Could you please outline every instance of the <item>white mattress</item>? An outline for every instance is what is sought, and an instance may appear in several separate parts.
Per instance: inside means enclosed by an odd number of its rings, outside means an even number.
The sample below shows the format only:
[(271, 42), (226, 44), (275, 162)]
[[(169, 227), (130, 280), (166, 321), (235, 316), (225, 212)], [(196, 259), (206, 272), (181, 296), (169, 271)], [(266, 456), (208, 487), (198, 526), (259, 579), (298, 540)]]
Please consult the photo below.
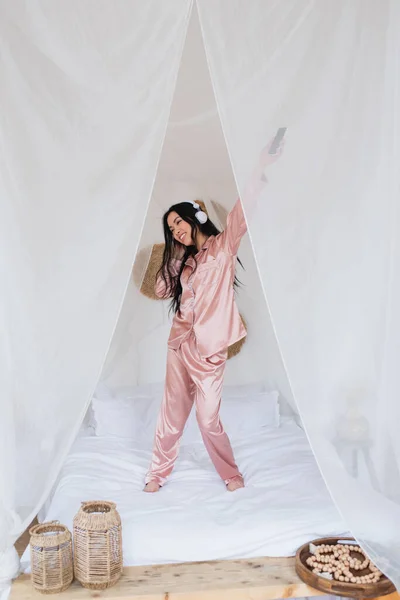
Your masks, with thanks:
[[(130, 441), (104, 437), (80, 437), (75, 443), (64, 466), (46, 516), (46, 520), (57, 519), (72, 529), (73, 517), (83, 500), (106, 499), (115, 501), (122, 518), (124, 565), (137, 565), (265, 556), (291, 556), (300, 545), (314, 538), (329, 535), (345, 535), (346, 529), (326, 490), (304, 433), (295, 423), (286, 421), (279, 429), (269, 429), (257, 436), (234, 444), (235, 455), (246, 482), (246, 489), (229, 493), (215, 472), (201, 443), (183, 448), (173, 474), (168, 483), (158, 494), (143, 494), (143, 481), (150, 459), (150, 449), (141, 447)], [(29, 556), (25, 553), (22, 565), (28, 570)]]

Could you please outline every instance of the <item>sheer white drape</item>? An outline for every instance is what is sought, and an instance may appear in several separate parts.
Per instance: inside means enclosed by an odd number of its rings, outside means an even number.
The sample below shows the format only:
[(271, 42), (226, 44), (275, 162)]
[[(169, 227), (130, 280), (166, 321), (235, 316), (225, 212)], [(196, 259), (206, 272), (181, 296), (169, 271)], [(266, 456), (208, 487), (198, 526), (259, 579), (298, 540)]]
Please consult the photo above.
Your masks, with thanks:
[[(238, 186), (242, 193), (260, 150), (280, 126), (288, 127), (285, 154), (267, 175), (270, 183), (253, 213), (243, 195), (259, 271), (291, 385), (320, 467), (332, 494), (349, 525), (374, 560), (400, 586), (400, 511), (398, 367), (400, 328), (399, 233), (399, 133), (398, 110), (400, 6), (396, 0), (285, 0), (197, 0), (219, 109)], [(1, 382), (0, 449), (0, 584), (18, 567), (10, 548), (46, 496), (83, 415), (102, 367), (130, 274), (161, 149), (190, 8), (190, 0), (129, 0), (58, 0), (8, 0), (0, 4), (0, 260), (2, 291), (0, 298), (0, 370)], [(215, 139), (208, 145), (203, 133), (217, 114), (209, 95), (202, 96), (203, 70), (186, 63), (187, 79), (170, 126), (181, 154), (168, 153), (158, 194), (164, 206), (166, 189), (177, 198), (177, 177), (197, 190), (193, 169), (203, 163), (210, 195), (234, 190), (223, 154), (217, 156)], [(126, 310), (142, 355), (133, 368), (151, 370), (153, 344), (168, 325), (161, 307), (153, 334), (140, 317), (145, 301), (130, 284), (128, 294), (140, 314)], [(132, 341), (125, 333), (122, 318), (104, 378), (125, 378), (127, 371), (114, 373)], [(189, 85), (195, 86), (195, 111), (184, 112)], [(192, 156), (184, 170), (177, 156)], [(158, 213), (150, 221), (159, 228)]]
[(348, 525), (375, 562), (400, 586), (400, 454), (397, 427), (399, 420), (399, 374), (398, 363), (400, 332), (399, 175), (399, 49), (400, 7), (398, 1), (332, 0), (323, 1), (280, 0), (198, 0), (200, 19), (218, 105), (237, 182), (242, 193), (261, 149), (281, 126), (288, 127), (284, 157), (269, 170), (269, 186), (253, 212), (244, 198), (252, 241), (271, 314), (293, 392), (314, 451), (329, 488)]
[(101, 370), (125, 292), (156, 171), (167, 121), (191, 6), (190, 0), (135, 0), (110, 2), (106, 0), (33, 0), (8, 0), (0, 4), (0, 203), (1, 326), (0, 347), (1, 397), (0, 434), (0, 579), (4, 582), (16, 568), (11, 546), (46, 497), (83, 416)]

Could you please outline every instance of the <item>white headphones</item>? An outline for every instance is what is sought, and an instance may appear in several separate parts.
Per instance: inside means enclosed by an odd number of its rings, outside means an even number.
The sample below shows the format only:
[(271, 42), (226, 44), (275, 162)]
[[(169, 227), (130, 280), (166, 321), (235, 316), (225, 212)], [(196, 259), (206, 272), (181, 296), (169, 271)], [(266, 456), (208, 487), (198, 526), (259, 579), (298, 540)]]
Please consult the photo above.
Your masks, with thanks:
[(201, 209), (198, 203), (197, 203), (193, 201), (187, 201), (187, 203), (191, 203), (194, 208), (197, 211), (195, 215), (196, 218), (200, 224), (204, 224), (207, 222), (208, 218), (207, 214), (203, 211)]

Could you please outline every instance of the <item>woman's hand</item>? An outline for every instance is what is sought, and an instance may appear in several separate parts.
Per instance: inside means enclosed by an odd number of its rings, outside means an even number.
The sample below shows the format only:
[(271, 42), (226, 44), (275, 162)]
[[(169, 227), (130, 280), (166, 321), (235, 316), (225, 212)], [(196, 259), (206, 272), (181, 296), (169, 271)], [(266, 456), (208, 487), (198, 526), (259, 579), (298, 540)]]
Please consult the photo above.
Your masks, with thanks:
[(273, 143), (275, 138), (272, 138), (266, 146), (261, 150), (259, 157), (259, 161), (256, 169), (260, 174), (262, 179), (265, 179), (265, 171), (270, 165), (274, 163), (279, 159), (283, 152), (284, 146), (284, 140), (282, 140), (275, 153), (270, 155), (270, 149)]
[(280, 144), (274, 154), (270, 154), (270, 149), (275, 137), (269, 141), (269, 143), (260, 151), (259, 160), (248, 181), (244, 189), (242, 197), (245, 203), (249, 207), (254, 201), (265, 187), (267, 181), (266, 172), (270, 166), (278, 160), (282, 154), (284, 146), (284, 139)]

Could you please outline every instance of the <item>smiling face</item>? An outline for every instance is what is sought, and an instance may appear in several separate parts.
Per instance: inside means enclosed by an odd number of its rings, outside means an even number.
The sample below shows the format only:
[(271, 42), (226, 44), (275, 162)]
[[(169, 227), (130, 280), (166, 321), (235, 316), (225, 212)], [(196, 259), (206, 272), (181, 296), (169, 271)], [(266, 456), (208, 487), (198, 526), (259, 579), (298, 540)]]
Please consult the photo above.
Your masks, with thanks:
[(168, 225), (174, 239), (179, 243), (185, 246), (190, 246), (194, 245), (194, 241), (192, 238), (192, 230), (191, 225), (180, 217), (177, 212), (172, 211), (169, 214), (167, 219)]

